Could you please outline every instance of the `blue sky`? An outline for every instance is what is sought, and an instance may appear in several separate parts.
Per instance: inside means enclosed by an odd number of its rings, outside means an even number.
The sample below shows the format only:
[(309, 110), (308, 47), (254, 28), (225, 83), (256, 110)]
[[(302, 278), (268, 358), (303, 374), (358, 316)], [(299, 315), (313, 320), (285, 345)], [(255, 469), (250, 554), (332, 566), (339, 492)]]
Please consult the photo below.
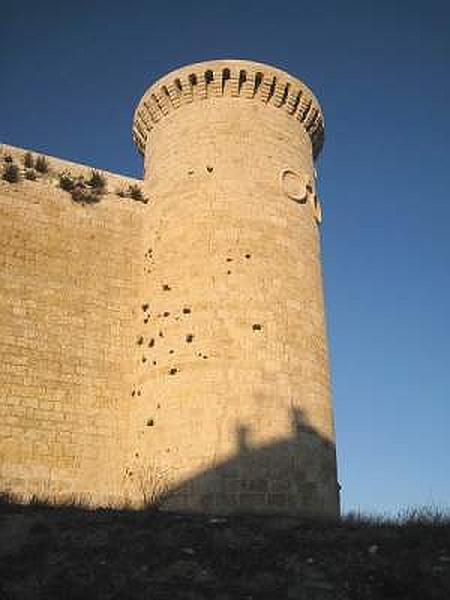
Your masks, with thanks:
[(323, 249), (339, 462), (344, 510), (391, 511), (429, 503), (450, 507), (450, 196), (450, 3), (409, 0), (286, 2), (220, 0), (160, 3), (149, 0), (59, 2), (55, 0), (1, 2), (0, 37), (0, 141), (139, 177), (142, 163), (131, 141), (130, 126), (133, 109), (145, 89), (157, 77), (178, 66), (210, 58), (247, 58), (275, 65), (303, 79), (319, 97), (325, 114), (327, 140), (318, 164), (321, 200), (324, 206)]

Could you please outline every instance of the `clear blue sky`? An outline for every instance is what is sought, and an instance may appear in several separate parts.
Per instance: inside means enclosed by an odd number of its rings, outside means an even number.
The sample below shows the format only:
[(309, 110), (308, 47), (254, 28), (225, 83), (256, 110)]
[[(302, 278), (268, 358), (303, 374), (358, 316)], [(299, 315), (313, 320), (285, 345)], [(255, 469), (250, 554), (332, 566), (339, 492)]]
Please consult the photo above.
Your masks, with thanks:
[(450, 149), (450, 3), (432, 0), (324, 1), (179, 1), (21, 1), (0, 2), (0, 141), (139, 177), (142, 165), (130, 138), (131, 113), (142, 93), (155, 78), (180, 65), (211, 58), (248, 58), (276, 65), (303, 79), (319, 97), (325, 112), (327, 138), (319, 163), (320, 193), (324, 207), (323, 246), (340, 475), (345, 510), (390, 511), (421, 504), (450, 505)]

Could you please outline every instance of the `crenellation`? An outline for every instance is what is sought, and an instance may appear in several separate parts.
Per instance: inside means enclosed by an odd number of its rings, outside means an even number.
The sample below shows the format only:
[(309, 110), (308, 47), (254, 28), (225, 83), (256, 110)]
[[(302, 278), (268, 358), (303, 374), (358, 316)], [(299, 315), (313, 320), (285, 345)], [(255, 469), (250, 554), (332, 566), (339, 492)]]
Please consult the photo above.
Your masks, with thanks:
[(174, 108), (171, 102), (170, 96), (164, 92), (164, 88), (162, 88), (156, 92), (154, 97), (157, 105), (161, 111), (165, 116), (169, 114), (170, 110)]
[(241, 97), (248, 99), (253, 99), (255, 92), (255, 74), (251, 72), (247, 72), (245, 78), (245, 82), (244, 80), (241, 86)]
[(181, 90), (173, 83), (169, 83), (166, 85), (162, 86), (162, 89), (167, 91), (171, 103), (174, 108), (175, 109), (179, 108), (181, 104)]
[(182, 102), (188, 104), (192, 102), (194, 98), (193, 95), (192, 74), (176, 79), (181, 85), (182, 97)]
[(225, 86), (223, 95), (231, 97), (236, 98), (240, 96), (240, 73), (236, 68), (232, 68), (228, 71), (230, 71), (230, 75), (227, 81)]
[(285, 104), (289, 91), (290, 83), (281, 83), (277, 82), (275, 86), (274, 96), (273, 101), (273, 105), (278, 108)]
[[(141, 102), (136, 111), (134, 120), (135, 136), (139, 149), (143, 152), (144, 129), (141, 122), (142, 114), (139, 106), (146, 106), (152, 122), (156, 124), (165, 115), (196, 99), (204, 100), (209, 98), (220, 97), (255, 99), (274, 107), (295, 115), (302, 123), (305, 119), (310, 108), (315, 107), (315, 119), (319, 124), (322, 118), (317, 103), (308, 89), (300, 82), (291, 78), (285, 73), (278, 70), (268, 71), (267, 66), (254, 63), (245, 63), (245, 69), (243, 61), (222, 61), (222, 68), (216, 68), (219, 61), (208, 63), (199, 63), (187, 69), (181, 69), (166, 77), (150, 89)], [(166, 95), (173, 101), (166, 104), (163, 111), (156, 101), (155, 91), (163, 88), (173, 90)], [(181, 93), (178, 103), (173, 102), (175, 88)], [(313, 149), (317, 154), (320, 149), (316, 144)], [(153, 98), (153, 106), (148, 105)]]
[(207, 99), (208, 83), (206, 79), (206, 73), (202, 76), (204, 77), (199, 77), (195, 84), (196, 85), (193, 85), (194, 90), (198, 97), (202, 100)]
[(257, 98), (262, 102), (267, 103), (273, 94), (276, 79), (273, 75), (271, 79), (265, 74), (262, 79), (261, 84), (258, 89), (254, 97)]
[(298, 120), (302, 122), (304, 121), (309, 111), (312, 106), (312, 100), (302, 94), (295, 115)]

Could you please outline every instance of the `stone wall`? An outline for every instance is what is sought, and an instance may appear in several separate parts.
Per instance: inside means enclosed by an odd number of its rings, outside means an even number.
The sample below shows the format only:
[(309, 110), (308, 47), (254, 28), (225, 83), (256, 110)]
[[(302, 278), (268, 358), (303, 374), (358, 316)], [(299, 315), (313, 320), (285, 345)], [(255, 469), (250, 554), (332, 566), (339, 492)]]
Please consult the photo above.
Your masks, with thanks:
[[(130, 330), (134, 284), (139, 278), (135, 258), (142, 225), (141, 214), (146, 205), (127, 198), (120, 198), (113, 192), (139, 182), (105, 173), (107, 192), (96, 205), (82, 205), (74, 202), (69, 194), (58, 187), (58, 173), (66, 171), (89, 178), (90, 168), (48, 157), (50, 172), (33, 181), (26, 180), (16, 183), (0, 182), (0, 484), (2, 491), (45, 497), (74, 497), (90, 502), (110, 502), (121, 493), (123, 454), (128, 432), (127, 410), (129, 401), (127, 380), (130, 376), (129, 354), (132, 343)], [(11, 156), (17, 165), (22, 166), (25, 150), (2, 146), (0, 162), (3, 168), (5, 157)]]
[[(144, 156), (145, 174), (141, 182), (106, 173), (107, 191), (96, 204), (80, 204), (59, 188), (57, 173), (67, 170), (89, 178), (89, 168), (50, 158), (51, 172), (35, 181), (0, 182), (0, 386), (0, 489), (60, 498), (72, 495), (93, 504), (130, 503), (138, 507), (155, 500), (167, 509), (220, 513), (245, 512), (336, 516), (339, 512), (334, 433), (321, 270), (319, 225), (321, 218), (313, 162), (323, 144), (323, 119), (318, 101), (303, 83), (278, 69), (247, 61), (211, 61), (179, 69), (156, 82), (144, 95), (135, 112), (132, 135)], [(140, 182), (148, 203), (117, 196), (116, 191)], [(3, 146), (1, 160), (10, 153), (20, 165), (25, 151)]]

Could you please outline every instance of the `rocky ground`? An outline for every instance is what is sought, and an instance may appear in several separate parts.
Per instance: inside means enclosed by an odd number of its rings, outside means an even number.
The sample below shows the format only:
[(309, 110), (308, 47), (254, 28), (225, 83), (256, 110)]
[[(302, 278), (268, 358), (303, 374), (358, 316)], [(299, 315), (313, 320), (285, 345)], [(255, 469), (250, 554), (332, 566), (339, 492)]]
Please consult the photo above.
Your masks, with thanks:
[(360, 600), (365, 599), (446, 600), (450, 599), (450, 520), (438, 514), (412, 514), (406, 519), (395, 521), (347, 518), (337, 524), (280, 518), (184, 516), (147, 511), (140, 512), (105, 510), (90, 512), (74, 507), (51, 508), (43, 505), (20, 506), (3, 501), (0, 505), (0, 600), (41, 600), (136, 599), (163, 600)]

